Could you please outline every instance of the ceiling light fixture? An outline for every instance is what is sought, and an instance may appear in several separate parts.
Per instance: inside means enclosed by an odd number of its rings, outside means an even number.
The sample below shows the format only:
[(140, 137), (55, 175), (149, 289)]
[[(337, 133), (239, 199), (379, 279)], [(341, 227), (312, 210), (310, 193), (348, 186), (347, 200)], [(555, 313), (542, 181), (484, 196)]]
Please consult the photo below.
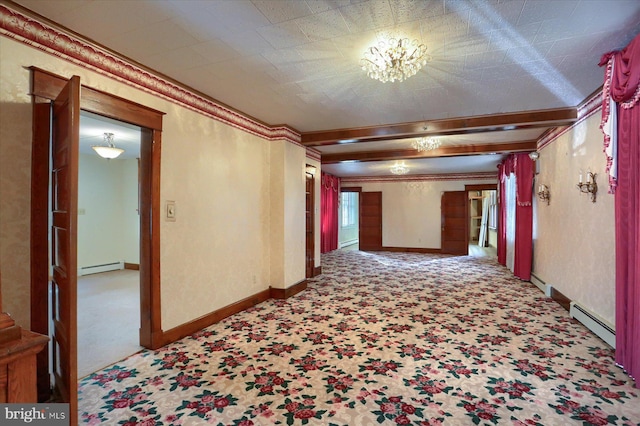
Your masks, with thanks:
[(426, 64), (430, 57), (426, 52), (428, 48), (416, 39), (410, 42), (408, 38), (392, 38), (387, 41), (381, 40), (377, 46), (370, 47), (365, 51), (364, 56), (361, 60), (362, 69), (366, 72), (370, 78), (378, 80), (384, 83), (388, 81), (392, 82), (397, 81), (401, 82), (414, 75)]
[(113, 144), (114, 133), (104, 133), (104, 141), (106, 145), (96, 145), (92, 146), (92, 147), (100, 157), (107, 159), (114, 159), (124, 152), (124, 149), (118, 148)]
[(442, 144), (439, 139), (432, 137), (423, 137), (415, 140), (412, 145), (415, 149), (419, 151), (428, 151), (436, 149)]
[(396, 161), (394, 165), (390, 167), (390, 172), (396, 175), (403, 175), (409, 172), (409, 167), (405, 165), (404, 161), (400, 162)]

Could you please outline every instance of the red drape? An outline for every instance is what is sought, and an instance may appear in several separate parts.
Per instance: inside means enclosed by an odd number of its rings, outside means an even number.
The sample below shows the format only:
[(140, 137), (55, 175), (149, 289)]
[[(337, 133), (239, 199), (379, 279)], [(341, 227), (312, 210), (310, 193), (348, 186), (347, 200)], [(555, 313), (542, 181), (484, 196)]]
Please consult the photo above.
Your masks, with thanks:
[[(616, 264), (616, 362), (624, 368), (630, 376), (636, 378), (636, 387), (640, 387), (640, 171), (640, 34), (624, 50), (603, 55), (600, 65), (608, 64), (608, 71), (605, 80), (608, 89), (603, 91), (603, 98), (609, 96), (616, 102), (617, 116), (617, 187), (612, 188), (615, 192)], [(607, 112), (603, 107), (603, 115)]]
[(516, 229), (515, 250), (514, 275), (524, 280), (529, 281), (531, 276), (532, 254), (532, 223), (533, 219), (532, 204), (533, 181), (534, 171), (534, 164), (527, 153), (515, 154), (514, 165), (516, 180)]
[(338, 222), (339, 196), (340, 178), (323, 172), (321, 175), (321, 253), (325, 253), (334, 250), (338, 248)]
[(506, 245), (506, 227), (507, 215), (505, 199), (505, 180), (511, 173), (515, 173), (516, 185), (515, 238), (514, 275), (526, 281), (530, 280), (532, 257), (532, 191), (534, 171), (534, 163), (526, 153), (509, 155), (498, 167), (499, 172), (500, 208), (500, 222), (498, 228), (498, 244), (497, 251), (499, 263), (506, 265), (507, 252)]

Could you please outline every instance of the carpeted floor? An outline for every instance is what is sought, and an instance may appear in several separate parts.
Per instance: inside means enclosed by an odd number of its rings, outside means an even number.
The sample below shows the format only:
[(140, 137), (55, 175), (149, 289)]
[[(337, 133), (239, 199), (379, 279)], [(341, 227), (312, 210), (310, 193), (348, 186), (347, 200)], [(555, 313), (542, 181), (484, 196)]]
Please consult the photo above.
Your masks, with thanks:
[(119, 270), (78, 277), (78, 304), (77, 308), (78, 322), (78, 377), (80, 378), (112, 364), (143, 349), (139, 344), (140, 312), (140, 295), (139, 272), (134, 270)]
[(82, 380), (79, 392), (80, 417), (84, 423), (190, 425), (265, 425), (274, 424), (355, 425), (392, 424), (437, 425), (496, 424), (517, 425), (637, 425), (640, 421), (640, 392), (614, 363), (611, 349), (530, 284), (518, 281), (492, 258), (452, 257), (417, 254), (338, 251), (323, 255), (323, 274), (311, 282), (307, 290), (287, 300), (270, 300), (160, 350), (142, 352)]

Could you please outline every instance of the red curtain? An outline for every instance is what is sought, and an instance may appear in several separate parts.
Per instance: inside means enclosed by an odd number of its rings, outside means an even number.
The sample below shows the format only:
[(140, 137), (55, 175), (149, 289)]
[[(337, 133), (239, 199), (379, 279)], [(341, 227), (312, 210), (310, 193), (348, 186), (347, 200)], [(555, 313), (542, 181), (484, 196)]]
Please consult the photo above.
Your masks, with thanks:
[(533, 219), (532, 206), (533, 179), (534, 173), (534, 164), (527, 153), (515, 154), (514, 161), (514, 167), (516, 179), (516, 229), (515, 250), (514, 275), (528, 282), (531, 276), (532, 254), (532, 223)]
[[(498, 232), (498, 242), (497, 251), (499, 263), (506, 265), (507, 255), (507, 230), (506, 223), (508, 214), (515, 214), (515, 246), (514, 275), (526, 281), (530, 280), (532, 260), (532, 191), (534, 171), (534, 163), (526, 153), (509, 155), (502, 163), (498, 165), (499, 175), (500, 206)], [(507, 212), (505, 200), (505, 181), (512, 173), (515, 174), (516, 184), (516, 207), (515, 212)]]
[[(623, 367), (630, 376), (636, 379), (636, 387), (640, 388), (640, 152), (640, 34), (626, 48), (618, 52), (612, 52), (603, 56), (600, 65), (608, 64), (603, 91), (603, 103), (609, 101), (608, 96), (616, 102), (613, 113), (617, 113), (617, 154), (617, 186), (612, 186), (611, 191), (615, 193), (616, 265), (616, 362)], [(610, 113), (609, 108), (603, 108), (603, 123), (607, 118), (605, 114)]]
[(338, 248), (338, 222), (339, 196), (340, 178), (323, 172), (321, 175), (321, 253), (325, 253), (334, 250)]

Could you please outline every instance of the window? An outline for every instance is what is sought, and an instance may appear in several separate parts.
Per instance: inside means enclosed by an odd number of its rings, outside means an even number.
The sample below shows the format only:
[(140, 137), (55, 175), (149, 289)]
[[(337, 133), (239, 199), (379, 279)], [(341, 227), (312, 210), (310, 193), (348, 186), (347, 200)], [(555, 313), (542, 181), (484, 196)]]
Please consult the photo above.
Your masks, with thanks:
[(341, 195), (341, 224), (342, 228), (356, 225), (357, 221), (358, 208), (357, 204), (358, 200), (358, 192), (342, 192)]

